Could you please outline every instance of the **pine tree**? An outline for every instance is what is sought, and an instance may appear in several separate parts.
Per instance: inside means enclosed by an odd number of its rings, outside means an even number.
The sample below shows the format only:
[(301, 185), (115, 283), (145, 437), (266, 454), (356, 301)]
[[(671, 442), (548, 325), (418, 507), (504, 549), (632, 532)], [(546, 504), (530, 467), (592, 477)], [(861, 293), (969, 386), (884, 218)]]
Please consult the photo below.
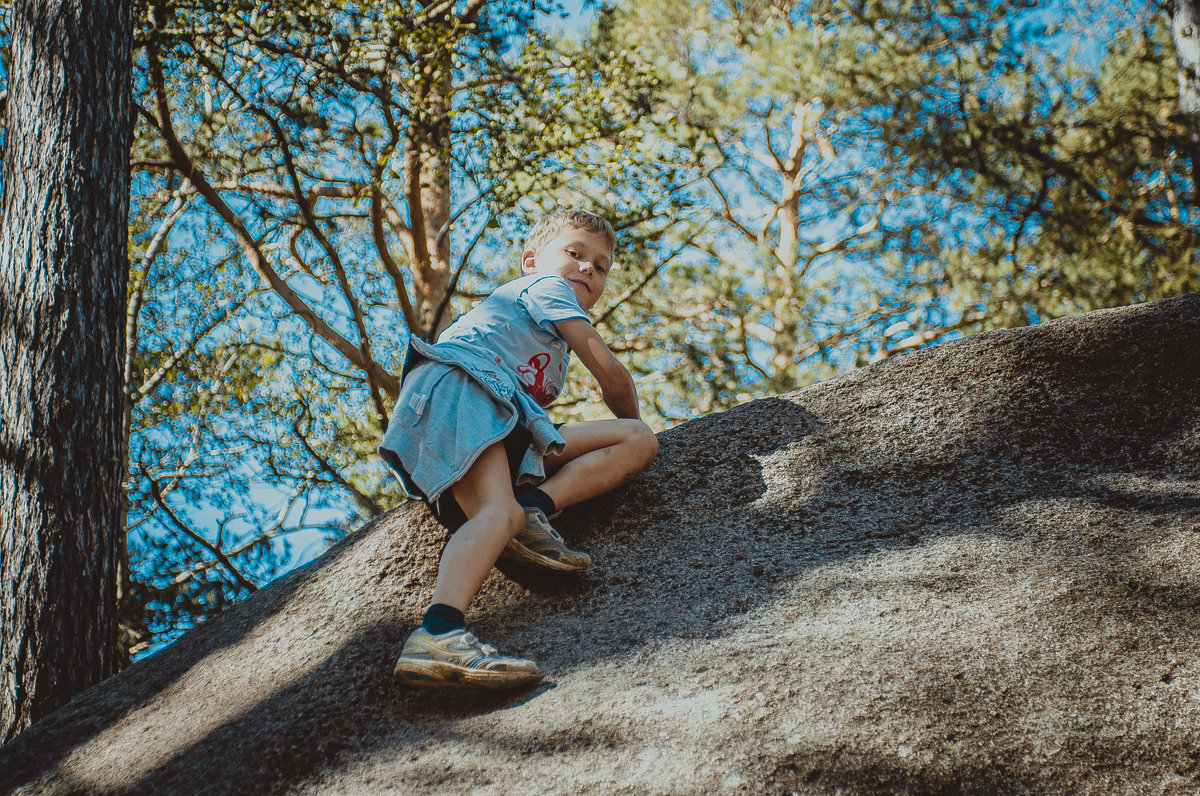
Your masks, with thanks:
[(122, 411), (121, 361), (126, 280), (131, 41), (130, 3), (120, 0), (18, 0), (12, 7), (12, 44), (4, 160), (3, 233), (0, 237), (0, 369), (5, 387), (0, 393), (0, 643), (0, 743), (7, 740), (90, 685), (115, 671), (117, 565), (121, 539)]

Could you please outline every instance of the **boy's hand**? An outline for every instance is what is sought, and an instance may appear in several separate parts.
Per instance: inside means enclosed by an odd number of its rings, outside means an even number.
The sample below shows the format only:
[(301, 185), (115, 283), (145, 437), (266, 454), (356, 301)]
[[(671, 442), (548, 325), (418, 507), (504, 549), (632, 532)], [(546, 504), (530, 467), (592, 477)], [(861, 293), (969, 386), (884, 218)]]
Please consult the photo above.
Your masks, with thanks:
[(599, 383), (605, 403), (618, 418), (640, 419), (640, 411), (634, 382), (628, 371), (612, 353), (601, 336), (587, 320), (579, 318), (554, 323), (557, 331)]

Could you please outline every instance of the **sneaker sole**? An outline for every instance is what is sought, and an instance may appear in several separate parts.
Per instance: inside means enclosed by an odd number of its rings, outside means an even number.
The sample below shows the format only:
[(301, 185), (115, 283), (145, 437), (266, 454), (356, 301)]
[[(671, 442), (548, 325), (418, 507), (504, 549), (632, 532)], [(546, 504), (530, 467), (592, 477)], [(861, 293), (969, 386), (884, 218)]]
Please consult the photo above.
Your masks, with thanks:
[(559, 572), (584, 572), (591, 568), (593, 563), (589, 560), (585, 565), (577, 565), (564, 562), (541, 555), (512, 540), (502, 553), (502, 558), (522, 563), (540, 569), (547, 569)]
[(545, 673), (518, 672), (470, 669), (450, 664), (427, 661), (400, 660), (392, 673), (407, 685), (424, 688), (461, 687), (480, 687), (494, 689), (502, 689), (513, 688), (538, 682), (545, 677)]

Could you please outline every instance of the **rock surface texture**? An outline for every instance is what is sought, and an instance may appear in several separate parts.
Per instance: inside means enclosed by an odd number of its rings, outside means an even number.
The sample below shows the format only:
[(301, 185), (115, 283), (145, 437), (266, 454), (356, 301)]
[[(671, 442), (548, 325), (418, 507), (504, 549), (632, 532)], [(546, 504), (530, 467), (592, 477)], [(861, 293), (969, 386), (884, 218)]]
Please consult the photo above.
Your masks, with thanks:
[(392, 683), (393, 656), (428, 600), (445, 529), (420, 504), (400, 507), (161, 653), (92, 689), (0, 750), (0, 793), (649, 793), (1197, 793), (1200, 778), (1200, 295), (969, 338), (891, 360), (794, 393), (764, 399), (664, 432), (656, 465), (625, 489), (568, 513), (558, 522), (568, 540), (591, 552), (600, 568), (573, 579), (494, 571), (468, 619), (475, 631), (505, 651), (533, 656), (552, 673), (539, 688), (515, 693), (419, 692)]

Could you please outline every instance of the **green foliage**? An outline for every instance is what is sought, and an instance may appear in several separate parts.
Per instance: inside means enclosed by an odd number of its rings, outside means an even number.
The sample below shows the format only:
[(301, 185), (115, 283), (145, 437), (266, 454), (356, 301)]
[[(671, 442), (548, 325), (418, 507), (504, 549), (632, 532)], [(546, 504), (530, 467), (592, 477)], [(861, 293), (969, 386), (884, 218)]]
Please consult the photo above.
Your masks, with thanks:
[[(1098, 24), (1098, 9), (1069, 21), (1039, 22), (1044, 16), (997, 3), (986, 8), (987, 16), (962, 20), (936, 49), (945, 68), (903, 68), (896, 76), (851, 72), (863, 93), (893, 110), (880, 116), (880, 138), (906, 173), (925, 179), (945, 199), (940, 227), (961, 232), (962, 246), (947, 239), (946, 281), (952, 310), (980, 317), (975, 329), (1024, 324), (1068, 314), (1143, 301), (1197, 289), (1195, 192), (1186, 151), (1187, 136), (1176, 115), (1177, 85), (1166, 18), (1123, 13), (1099, 63), (1083, 48), (1048, 50), (1042, 39), (1067, 35), (1084, 43), (1088, 24)], [(890, 8), (890, 57), (911, 63), (912, 53), (927, 44), (929, 3)], [(878, 11), (878, 4), (859, 4), (860, 14)]]
[(667, 423), (822, 378), (860, 357), (871, 337), (914, 306), (895, 294), (900, 279), (908, 289), (917, 269), (879, 254), (889, 237), (910, 235), (914, 224), (900, 213), (886, 212), (900, 201), (885, 164), (876, 159), (869, 105), (833, 72), (864, 43), (865, 27), (830, 23), (833, 4), (705, 5), (663, 0), (653, 3), (621, 4), (601, 19), (601, 31), (635, 49), (662, 78), (664, 93), (660, 116), (671, 121), (646, 131), (657, 150), (693, 152), (695, 167), (676, 191), (674, 220), (658, 248), (678, 255), (641, 294), (611, 315), (618, 337), (643, 343), (626, 346), (643, 377), (644, 393)]

